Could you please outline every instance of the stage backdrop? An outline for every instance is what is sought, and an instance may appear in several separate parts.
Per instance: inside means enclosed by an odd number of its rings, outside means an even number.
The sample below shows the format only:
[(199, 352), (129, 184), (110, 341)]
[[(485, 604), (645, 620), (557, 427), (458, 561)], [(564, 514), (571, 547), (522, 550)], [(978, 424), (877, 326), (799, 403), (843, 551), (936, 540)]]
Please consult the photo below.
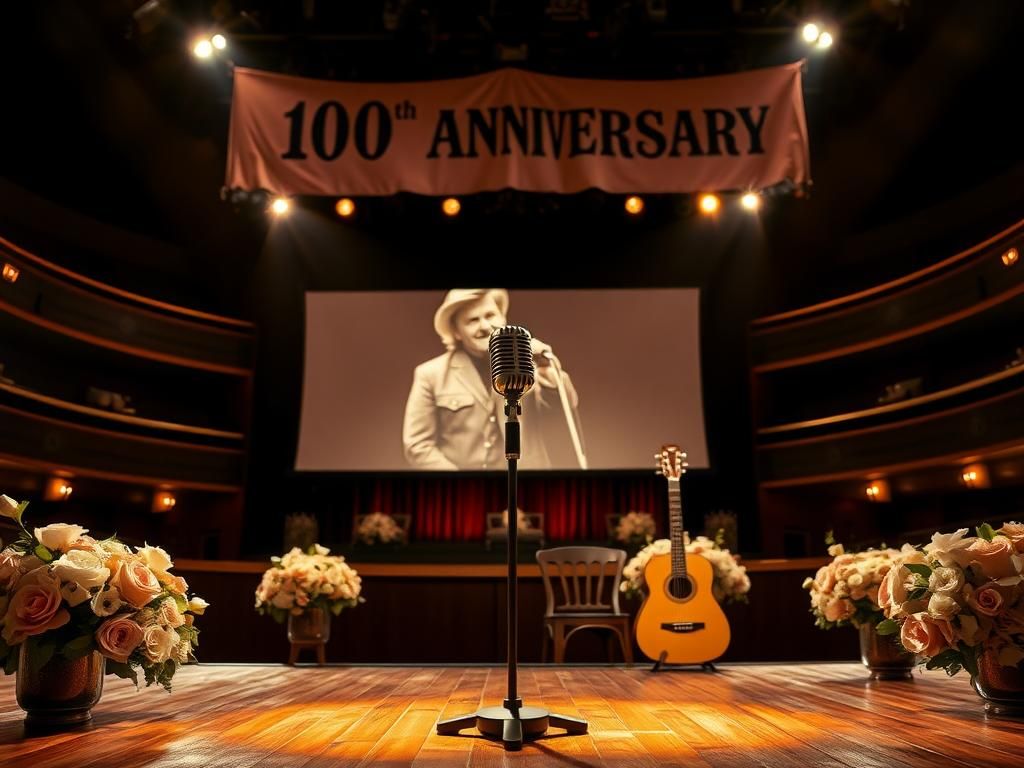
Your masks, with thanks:
[(564, 78), (508, 69), (460, 79), (396, 84), (334, 82), (304, 79), (240, 68), (235, 68), (226, 183), (230, 188), (265, 189), (277, 194), (348, 195), (389, 195), (401, 190), (430, 195), (463, 194), (507, 188), (564, 194), (595, 187), (610, 192), (687, 193), (705, 191), (761, 189), (786, 181), (801, 185), (809, 180), (808, 142), (801, 88), (801, 61), (780, 67), (706, 78), (664, 81), (608, 81)]
[[(507, 322), (523, 325), (553, 350), (578, 395), (577, 422), (581, 428), (589, 469), (654, 469), (653, 455), (666, 441), (680, 444), (689, 454), (691, 467), (708, 467), (701, 390), (699, 334), (699, 292), (695, 289), (638, 289), (626, 290), (510, 291)], [(321, 471), (387, 471), (423, 469), (408, 462), (403, 445), (403, 424), (416, 366), (446, 352), (432, 324), (446, 292), (307, 292), (305, 374), (296, 470)], [(547, 389), (554, 423), (562, 422), (563, 445), (552, 451), (552, 469), (577, 469), (560, 399)], [(526, 435), (531, 425), (528, 413), (524, 415), (524, 470), (536, 465), (536, 456), (525, 455)], [(490, 469), (504, 469), (503, 457)], [(466, 369), (463, 374), (477, 376), (476, 370)]]

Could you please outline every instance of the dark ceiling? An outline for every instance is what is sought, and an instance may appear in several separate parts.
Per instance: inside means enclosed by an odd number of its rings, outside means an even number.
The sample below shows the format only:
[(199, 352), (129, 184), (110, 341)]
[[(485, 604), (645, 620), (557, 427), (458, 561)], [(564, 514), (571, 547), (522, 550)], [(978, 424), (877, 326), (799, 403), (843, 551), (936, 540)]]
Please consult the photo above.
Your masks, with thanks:
[[(244, 252), (260, 244), (264, 225), (253, 217), (240, 216), (220, 200), (231, 83), (228, 63), (199, 64), (189, 53), (189, 42), (199, 31), (224, 30), (234, 63), (313, 77), (375, 81), (419, 80), (469, 74), (509, 65), (558, 74), (607, 78), (675, 78), (736, 71), (806, 58), (805, 89), (815, 184), (810, 199), (774, 201), (764, 214), (770, 245), (787, 268), (802, 272), (825, 252), (854, 270), (861, 256), (843, 247), (856, 235), (925, 209), (1022, 166), (1024, 151), (1012, 106), (1022, 86), (1018, 40), (1023, 14), (1020, 2), (931, 0), (856, 0), (852, 2), (801, 2), (745, 0), (484, 0), (456, 2), (421, 0), (120, 0), (56, 0), (52, 2), (9, 4), (3, 11), (5, 108), (0, 166), (3, 176), (43, 196), (114, 224), (202, 252)], [(826, 19), (837, 26), (837, 44), (826, 54), (811, 52), (798, 40), (798, 27), (807, 18)], [(1020, 214), (993, 200), (993, 219)]]

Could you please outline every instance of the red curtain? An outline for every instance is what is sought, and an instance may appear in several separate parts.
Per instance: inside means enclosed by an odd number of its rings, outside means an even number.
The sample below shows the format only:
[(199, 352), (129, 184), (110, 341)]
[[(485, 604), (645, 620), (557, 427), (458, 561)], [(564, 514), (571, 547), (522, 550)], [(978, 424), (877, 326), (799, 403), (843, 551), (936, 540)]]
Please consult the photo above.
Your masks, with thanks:
[[(632, 510), (650, 512), (658, 523), (658, 536), (667, 535), (667, 498), (664, 479), (652, 475), (648, 476), (626, 476), (520, 477), (517, 504), (527, 513), (543, 513), (546, 539), (553, 542), (600, 541), (607, 539), (606, 515), (620, 515)], [(421, 478), (379, 478), (357, 492), (353, 507), (356, 513), (381, 512), (410, 514), (412, 518), (412, 540), (417, 541), (482, 541), (486, 527), (486, 513), (503, 511), (507, 505), (507, 489), (505, 477), (425, 477)]]

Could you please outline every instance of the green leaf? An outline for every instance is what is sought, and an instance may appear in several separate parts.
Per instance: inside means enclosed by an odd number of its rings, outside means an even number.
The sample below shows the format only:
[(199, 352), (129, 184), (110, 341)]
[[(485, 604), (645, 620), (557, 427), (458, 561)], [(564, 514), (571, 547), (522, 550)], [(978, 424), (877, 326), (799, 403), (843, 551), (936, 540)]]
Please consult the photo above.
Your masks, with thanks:
[(995, 531), (988, 522), (976, 527), (977, 536), (991, 542), (995, 535)]
[(978, 675), (977, 656), (977, 651), (976, 647), (969, 646), (965, 643), (961, 641), (958, 645), (963, 661), (963, 666), (973, 678)]
[(891, 619), (886, 619), (877, 624), (876, 629), (877, 634), (884, 636), (894, 634), (899, 631), (899, 624), (895, 621)]
[(961, 653), (955, 649), (948, 649), (928, 660), (926, 664), (926, 669), (931, 670), (941, 668), (945, 669), (950, 676), (952, 676), (959, 672), (963, 665), (963, 658)]
[(344, 606), (340, 601), (331, 604), (329, 608), (331, 613), (335, 616), (339, 616)]
[(24, 642), (28, 643), (27, 650), (28, 672), (34, 674), (43, 668), (53, 656), (56, 649), (56, 642), (52, 640), (42, 642), (36, 641), (36, 638), (29, 638)]
[(93, 635), (87, 634), (78, 637), (64, 644), (61, 652), (64, 657), (71, 660), (83, 657), (89, 654), (95, 648)]
[(41, 544), (39, 544), (33, 549), (34, 553), (39, 559), (45, 563), (50, 563), (53, 559), (53, 555), (50, 550)]
[(138, 677), (136, 670), (128, 664), (114, 661), (108, 658), (106, 661), (106, 672), (123, 679), (128, 679), (132, 681), (138, 689), (139, 684)]
[(908, 600), (917, 600), (922, 598), (926, 595), (928, 591), (927, 587), (919, 587), (909, 592), (907, 596)]
[(836, 542), (834, 536), (834, 530), (830, 529), (825, 533), (825, 537), (824, 541), (827, 546), (833, 546)]
[(926, 564), (904, 564), (904, 566), (913, 574), (924, 577), (926, 580), (929, 579), (932, 573), (932, 569)]

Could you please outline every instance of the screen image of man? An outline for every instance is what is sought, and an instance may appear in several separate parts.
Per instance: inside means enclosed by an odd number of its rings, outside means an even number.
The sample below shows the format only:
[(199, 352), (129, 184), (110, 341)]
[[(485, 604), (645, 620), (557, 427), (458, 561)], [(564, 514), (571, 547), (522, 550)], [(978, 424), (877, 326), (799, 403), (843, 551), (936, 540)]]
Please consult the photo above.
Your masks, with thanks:
[[(504, 399), (492, 390), (488, 345), (492, 331), (507, 324), (509, 294), (504, 289), (454, 289), (448, 292), (434, 316), (434, 328), (447, 351), (417, 366), (406, 406), (403, 427), (403, 446), (406, 459), (413, 468), (428, 470), (486, 470), (504, 467)], [(577, 391), (548, 344), (533, 337), (532, 345), (537, 367), (535, 384), (522, 400), (522, 468), (578, 468), (585, 465), (581, 457)]]

